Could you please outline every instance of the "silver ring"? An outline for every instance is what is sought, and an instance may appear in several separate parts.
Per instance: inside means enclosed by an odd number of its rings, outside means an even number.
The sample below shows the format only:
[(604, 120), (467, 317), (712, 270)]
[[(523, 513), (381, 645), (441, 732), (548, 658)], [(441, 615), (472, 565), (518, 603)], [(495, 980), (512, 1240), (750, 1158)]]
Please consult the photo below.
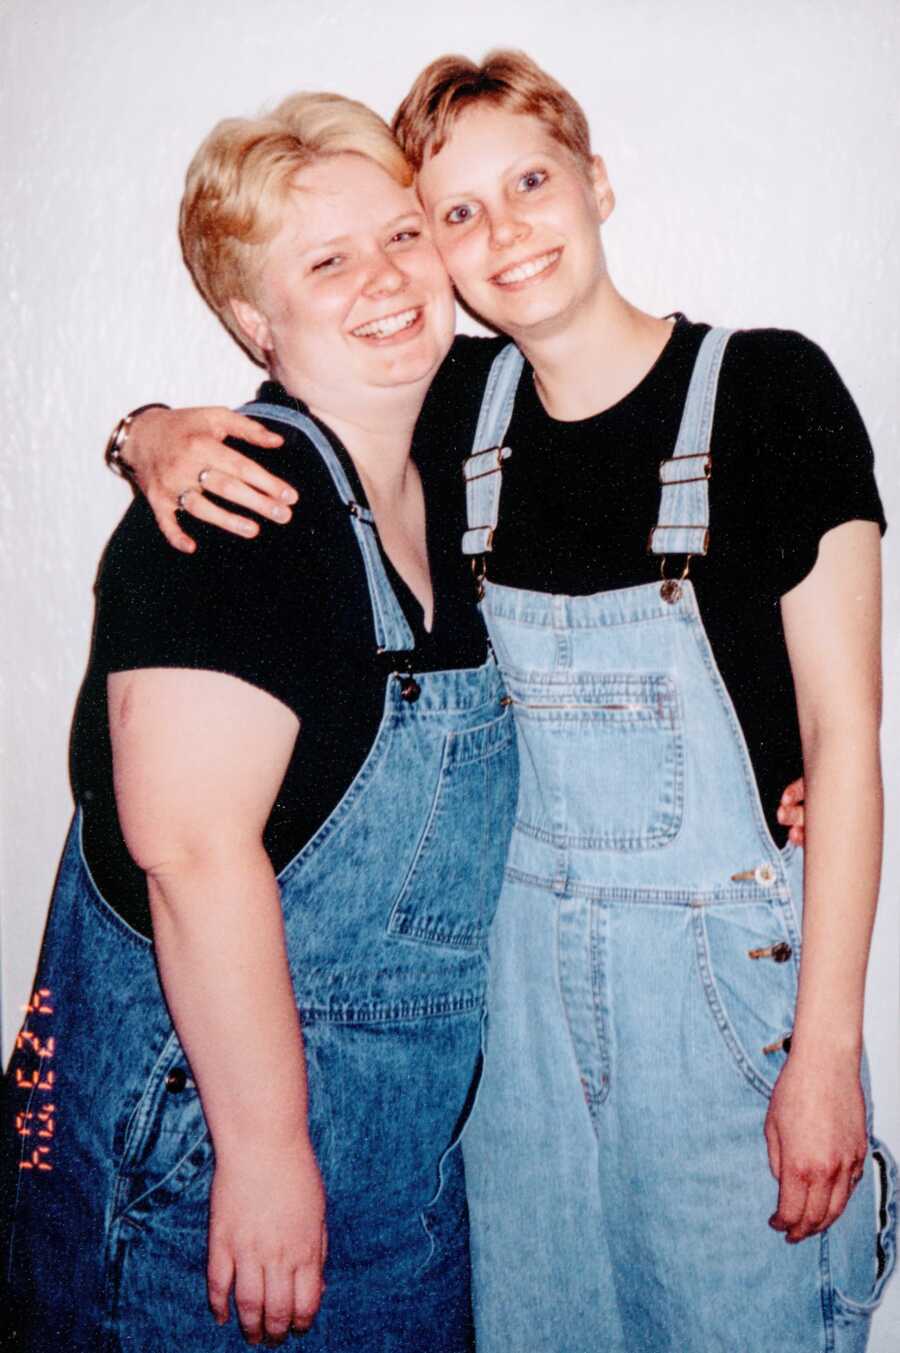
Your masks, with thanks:
[(206, 479), (211, 472), (211, 467), (206, 466), (201, 469), (197, 475), (197, 479), (201, 489), (205, 486)]
[(194, 492), (193, 487), (189, 487), (178, 494), (176, 501), (179, 509), (183, 511), (187, 510), (186, 500), (189, 495)]

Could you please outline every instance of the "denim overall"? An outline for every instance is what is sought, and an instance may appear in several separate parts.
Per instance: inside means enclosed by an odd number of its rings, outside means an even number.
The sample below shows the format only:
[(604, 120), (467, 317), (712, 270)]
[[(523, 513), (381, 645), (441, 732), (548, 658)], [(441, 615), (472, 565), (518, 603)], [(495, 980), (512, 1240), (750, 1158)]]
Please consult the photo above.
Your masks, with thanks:
[[(323, 458), (350, 513), (368, 577), (374, 645), (385, 657), (384, 714), (368, 757), (333, 814), (279, 876), (290, 970), (304, 1030), (312, 1137), (328, 1195), (329, 1252), (324, 1303), (302, 1349), (345, 1353), (461, 1353), (471, 1347), (467, 1221), (459, 1138), (480, 1066), (487, 936), (500, 887), (516, 797), (516, 738), (496, 666), (410, 675), (412, 636), (386, 574), (367, 507), (356, 504), (334, 451), (312, 421), (281, 408), (251, 405), (243, 412), (300, 426)], [(99, 894), (81, 853), (79, 813), (66, 845), (32, 1000), (9, 1072), (18, 1125), (17, 1210), (8, 1265), (23, 1327), (17, 1349), (94, 1353), (199, 1353), (246, 1349), (235, 1320), (217, 1329), (206, 1305), (205, 1278), (208, 1197), (214, 1160), (200, 1101), (160, 989), (152, 944), (127, 926)]]
[[(778, 1197), (762, 1132), (769, 1097), (786, 1055), (796, 996), (802, 895), (802, 851), (777, 849), (768, 831), (742, 731), (714, 660), (688, 576), (666, 579), (661, 582), (586, 596), (549, 595), (485, 583), (483, 612), (514, 708), (519, 746), (520, 792), (505, 884), (492, 932), (487, 1053), (478, 1101), (463, 1140), (472, 1227), (474, 1297), (478, 1353), (857, 1353), (865, 1347), (871, 1313), (894, 1264), (894, 1169), (887, 1151), (873, 1140), (865, 1174), (844, 1214), (828, 1233), (791, 1247), (766, 1224)], [(650, 547), (661, 556), (707, 552), (710, 432), (726, 331), (711, 331), (698, 354), (674, 453), (661, 463), (661, 509)], [(469, 522), (463, 549), (484, 559), (497, 524), (505, 435), (523, 362), (514, 349), (504, 350), (492, 371), (466, 476)]]

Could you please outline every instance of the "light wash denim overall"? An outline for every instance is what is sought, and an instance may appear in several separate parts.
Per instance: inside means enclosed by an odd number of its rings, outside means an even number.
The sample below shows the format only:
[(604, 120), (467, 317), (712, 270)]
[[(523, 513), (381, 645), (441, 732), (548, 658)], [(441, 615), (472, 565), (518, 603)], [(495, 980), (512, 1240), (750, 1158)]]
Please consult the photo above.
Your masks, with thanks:
[[(292, 978), (304, 1029), (313, 1142), (326, 1184), (330, 1245), (323, 1308), (301, 1348), (332, 1353), (460, 1353), (471, 1347), (467, 1221), (459, 1140), (480, 1064), (487, 935), (501, 884), (516, 795), (516, 739), (496, 666), (409, 675), (413, 638), (386, 575), (368, 508), (356, 504), (335, 453), (314, 423), (279, 407), (250, 405), (244, 413), (300, 425), (325, 461), (351, 517), (367, 573), (374, 644), (385, 656), (384, 718), (365, 762), (331, 817), (279, 876)], [(220, 1330), (207, 1310), (205, 1288), (207, 1211), (214, 1153), (194, 1083), (162, 997), (151, 942), (129, 929), (98, 893), (83, 857), (77, 815), (61, 865), (32, 1004), (9, 1071), (19, 1126), (18, 1202), (9, 1263), (14, 1292), (28, 1310), (19, 1347), (33, 1353), (200, 1353), (246, 1349), (235, 1320)]]
[[(866, 1172), (840, 1221), (826, 1234), (792, 1247), (766, 1224), (777, 1200), (762, 1131), (766, 1109), (792, 1026), (799, 958), (803, 852), (777, 849), (767, 828), (742, 732), (704, 631), (692, 585), (684, 578), (575, 598), (485, 584), (483, 612), (513, 705), (519, 742), (520, 793), (505, 883), (492, 933), (487, 1054), (478, 1100), (463, 1140), (471, 1220), (478, 1353), (857, 1353), (865, 1347), (870, 1315), (894, 1264), (894, 1169), (887, 1151), (874, 1140)], [(729, 333), (712, 330), (699, 352), (674, 453), (661, 463), (661, 502), (653, 552), (681, 556), (707, 552), (711, 426), (720, 364)], [(497, 524), (505, 436), (523, 360), (507, 348), (494, 363), (466, 476), (469, 523), (463, 549), (482, 560)]]

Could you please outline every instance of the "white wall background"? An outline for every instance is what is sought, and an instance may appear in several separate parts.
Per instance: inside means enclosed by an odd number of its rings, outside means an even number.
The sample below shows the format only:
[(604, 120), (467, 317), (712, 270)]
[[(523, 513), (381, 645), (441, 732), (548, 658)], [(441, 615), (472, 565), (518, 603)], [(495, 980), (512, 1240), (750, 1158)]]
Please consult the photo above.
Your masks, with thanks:
[[(298, 88), (331, 88), (363, 98), (388, 117), (420, 67), (441, 52), (458, 50), (477, 57), (494, 44), (517, 45), (531, 52), (582, 99), (620, 196), (606, 236), (612, 272), (631, 299), (660, 314), (676, 307), (710, 321), (800, 328), (827, 347), (859, 402), (876, 446), (881, 487), (893, 529), (887, 537), (885, 750), (889, 822), (885, 880), (870, 978), (867, 1027), (881, 1131), (900, 1147), (900, 1083), (897, 1044), (900, 745), (900, 462), (897, 451), (900, 336), (897, 175), (900, 153), (896, 85), (900, 61), (900, 6), (889, 0), (528, 0), (382, 0), (372, 4), (343, 0), (5, 0), (0, 7), (0, 90), (3, 208), (0, 237), (5, 346), (0, 373), (0, 559), (2, 563), (2, 838), (0, 842), (0, 948), (4, 1058), (27, 995), (60, 846), (71, 808), (66, 765), (67, 730), (88, 647), (93, 572), (103, 542), (126, 504), (126, 492), (101, 466), (103, 440), (120, 412), (154, 397), (173, 403), (238, 402), (252, 391), (257, 374), (198, 301), (179, 257), (174, 225), (184, 169), (199, 140), (221, 115), (251, 112)], [(900, 1280), (876, 1320), (872, 1353), (895, 1351), (900, 1318)]]

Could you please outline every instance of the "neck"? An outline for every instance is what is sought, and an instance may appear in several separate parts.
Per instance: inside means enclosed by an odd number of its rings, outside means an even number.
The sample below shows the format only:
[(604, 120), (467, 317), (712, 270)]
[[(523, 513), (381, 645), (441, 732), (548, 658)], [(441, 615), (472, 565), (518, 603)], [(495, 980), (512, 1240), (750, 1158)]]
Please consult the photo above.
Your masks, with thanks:
[(671, 333), (671, 324), (637, 309), (618, 293), (606, 274), (576, 311), (541, 329), (512, 335), (533, 367), (539, 397), (550, 416), (564, 422), (583, 419), (609, 408), (634, 389), (658, 359)]
[(355, 466), (370, 503), (375, 499), (386, 501), (401, 494), (405, 485), (414, 429), (428, 388), (428, 381), (417, 382), (395, 387), (363, 387), (358, 390), (314, 387), (301, 376), (273, 367), (271, 374), (292, 394), (304, 401), (311, 412), (339, 437)]

